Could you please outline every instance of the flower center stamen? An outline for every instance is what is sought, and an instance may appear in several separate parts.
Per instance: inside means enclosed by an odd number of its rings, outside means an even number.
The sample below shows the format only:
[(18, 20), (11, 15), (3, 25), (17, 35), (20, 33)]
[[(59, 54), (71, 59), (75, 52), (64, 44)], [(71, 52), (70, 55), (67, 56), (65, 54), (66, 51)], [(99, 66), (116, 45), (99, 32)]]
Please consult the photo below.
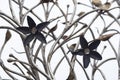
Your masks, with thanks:
[(34, 26), (31, 31), (34, 35), (35, 34), (37, 30)]
[(84, 53), (87, 54), (91, 53), (90, 52), (90, 51), (87, 47), (85, 50), (84, 48)]

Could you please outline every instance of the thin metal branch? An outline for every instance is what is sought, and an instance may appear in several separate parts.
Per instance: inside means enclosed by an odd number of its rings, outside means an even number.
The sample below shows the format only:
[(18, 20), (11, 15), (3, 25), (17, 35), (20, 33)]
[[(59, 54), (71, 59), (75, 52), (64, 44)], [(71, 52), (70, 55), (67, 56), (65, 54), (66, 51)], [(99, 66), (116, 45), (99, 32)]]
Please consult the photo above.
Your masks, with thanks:
[[(30, 77), (24, 75), (19, 73), (7, 68), (4, 64), (0, 66), (5, 70), (15, 74), (27, 79), (32, 80)], [(16, 80), (16, 79), (15, 78), (15, 80)]]
[(107, 80), (104, 73), (101, 71), (103, 70), (97, 69), (101, 74), (104, 80)]
[(91, 80), (90, 79), (85, 69), (79, 61), (77, 58), (76, 60), (83, 70), (86, 76), (87, 80)]
[[(32, 11), (30, 11), (36, 18), (42, 22), (44, 21), (36, 14)], [(15, 2), (18, 6), (19, 4), (17, 1), (13, 0), (11, 1)], [(24, 9), (28, 10), (30, 9), (24, 6), (23, 7)]]
[(24, 19), (28, 13), (29, 13), (34, 9), (40, 5), (40, 2), (38, 3), (30, 9), (25, 13), (24, 14), (23, 18), (22, 16), (23, 19), (21, 20), (25, 20)]
[(13, 1), (9, 0), (9, 8), (13, 19), (16, 20), (16, 19), (13, 9), (12, 2)]
[[(9, 19), (8, 21), (9, 18), (12, 22), (13, 20), (13, 24), (14, 23), (18, 26), (20, 26), (20, 24), (16, 21), (6, 14), (0, 11), (0, 17), (4, 16), (8, 18), (8, 19), (4, 19), (7, 20), (9, 23)], [(16, 29), (16, 26), (12, 26), (15, 27)]]

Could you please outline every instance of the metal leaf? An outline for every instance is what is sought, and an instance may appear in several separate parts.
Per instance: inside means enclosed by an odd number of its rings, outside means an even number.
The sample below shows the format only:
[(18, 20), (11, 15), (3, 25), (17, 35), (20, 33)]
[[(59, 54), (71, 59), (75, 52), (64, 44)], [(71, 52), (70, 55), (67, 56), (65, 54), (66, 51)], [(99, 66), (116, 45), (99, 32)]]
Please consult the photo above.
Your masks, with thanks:
[(11, 37), (11, 33), (8, 29), (6, 33), (5, 42), (7, 42)]
[(104, 41), (106, 41), (112, 37), (114, 35), (118, 33), (112, 33), (110, 34), (102, 35), (97, 39)]
[(96, 6), (96, 7), (100, 7), (102, 5), (101, 0), (92, 0), (92, 4)]
[(111, 3), (107, 2), (101, 6), (100, 9), (104, 10), (108, 10), (111, 6)]
[(76, 44), (73, 44), (69, 46), (68, 49), (73, 52), (76, 46)]
[(85, 12), (81, 12), (76, 16), (83, 16), (81, 15), (85, 14)]
[(49, 32), (54, 32), (57, 28), (57, 24), (52, 28), (51, 28)]

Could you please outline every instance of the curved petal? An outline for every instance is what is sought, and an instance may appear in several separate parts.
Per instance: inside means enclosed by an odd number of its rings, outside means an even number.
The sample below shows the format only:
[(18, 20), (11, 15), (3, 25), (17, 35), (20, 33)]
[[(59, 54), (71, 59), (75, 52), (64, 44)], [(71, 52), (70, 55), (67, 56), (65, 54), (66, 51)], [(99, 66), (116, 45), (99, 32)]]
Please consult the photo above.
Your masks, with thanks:
[(26, 45), (30, 43), (34, 38), (34, 36), (35, 35), (31, 34), (29, 35), (28, 35), (24, 41), (25, 46)]
[(27, 21), (30, 29), (33, 29), (31, 28), (36, 27), (36, 24), (33, 19), (29, 16), (27, 16)]
[(78, 55), (84, 55), (84, 49), (79, 49), (75, 51), (78, 52)]
[(92, 50), (97, 48), (100, 43), (100, 40), (96, 40), (94, 41), (89, 45), (89, 49)]
[(47, 27), (50, 22), (43, 22), (39, 24), (38, 24), (36, 28), (37, 28), (38, 31), (42, 31), (45, 27)]
[(87, 68), (90, 62), (90, 58), (89, 55), (84, 55), (83, 58), (83, 64), (84, 68)]
[(35, 35), (37, 39), (44, 43), (47, 43), (45, 38), (43, 34), (39, 32), (38, 31)]
[(82, 48), (84, 49), (88, 47), (88, 45), (87, 41), (82, 34), (80, 37), (80, 43)]
[(99, 53), (95, 51), (91, 51), (90, 53), (90, 57), (96, 60), (101, 60), (102, 58), (102, 57)]
[(74, 51), (70, 52), (74, 55), (81, 55), (79, 56), (84, 55), (84, 50), (82, 49), (77, 49), (77, 50), (73, 52)]
[(29, 28), (27, 27), (17, 27), (19, 28), (15, 28), (24, 34), (29, 34), (30, 32)]

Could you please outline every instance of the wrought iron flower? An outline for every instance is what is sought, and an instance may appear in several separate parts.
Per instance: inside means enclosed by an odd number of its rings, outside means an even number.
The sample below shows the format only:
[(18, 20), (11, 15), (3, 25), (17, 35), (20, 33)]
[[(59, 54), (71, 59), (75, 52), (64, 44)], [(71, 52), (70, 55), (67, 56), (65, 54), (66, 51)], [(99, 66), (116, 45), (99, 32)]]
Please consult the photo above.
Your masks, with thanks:
[(20, 27), (16, 28), (24, 34), (28, 34), (24, 41), (25, 46), (27, 44), (28, 44), (35, 38), (42, 42), (42, 43), (46, 43), (46, 40), (44, 36), (41, 32), (50, 22), (43, 22), (37, 25), (36, 24), (33, 19), (29, 16), (27, 16), (27, 22), (29, 27), (21, 26), (23, 27)]
[(83, 64), (84, 68), (87, 68), (90, 62), (90, 58), (92, 58), (96, 60), (101, 60), (102, 58), (102, 56), (96, 51), (95, 50), (98, 46), (100, 44), (100, 40), (95, 40), (89, 44), (88, 43), (86, 39), (85, 39), (83, 35), (81, 35), (80, 38), (81, 49), (77, 49), (76, 51), (71, 51), (73, 55), (82, 55), (83, 57)]

